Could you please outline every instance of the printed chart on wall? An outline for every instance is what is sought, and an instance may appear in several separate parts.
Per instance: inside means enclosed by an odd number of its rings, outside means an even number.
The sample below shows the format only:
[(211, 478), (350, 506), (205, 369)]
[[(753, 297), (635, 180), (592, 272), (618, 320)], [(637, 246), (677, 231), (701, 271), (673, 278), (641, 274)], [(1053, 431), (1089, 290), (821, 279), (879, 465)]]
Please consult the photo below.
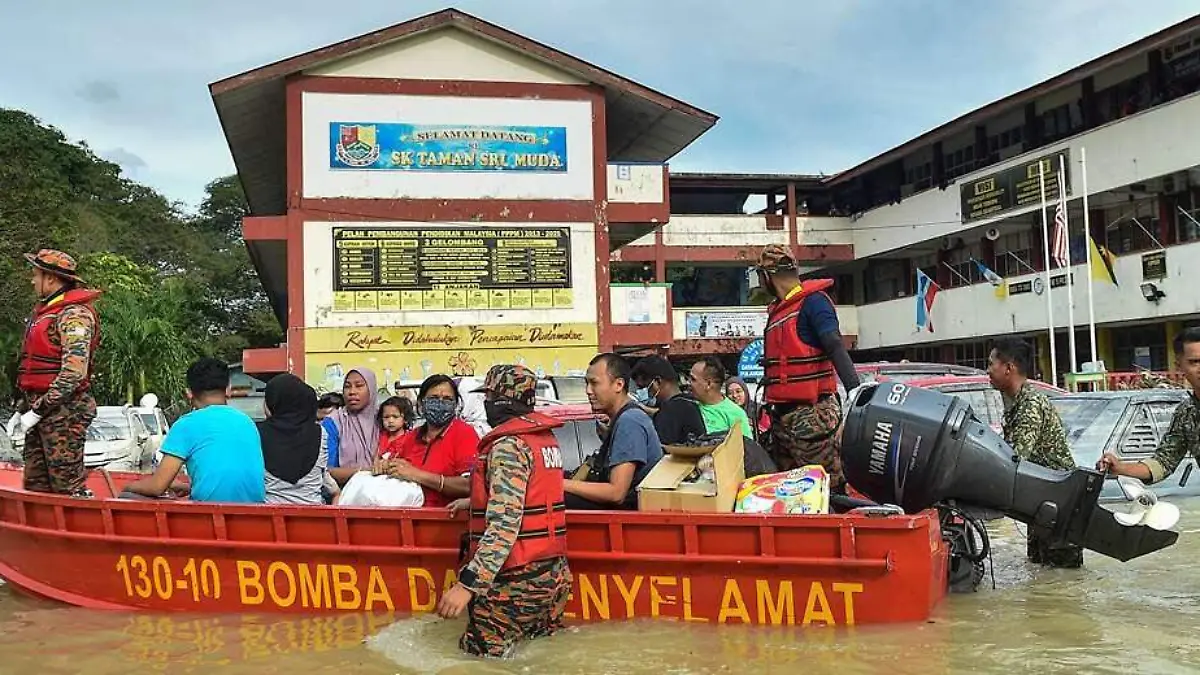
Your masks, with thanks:
[(335, 170), (433, 172), (514, 172), (565, 173), (567, 169), (566, 127), (541, 126), (420, 125), (407, 123), (346, 122), (335, 121), (329, 124), (329, 168)]
[(385, 312), (431, 310), (552, 309), (572, 308), (570, 228), (554, 228), (430, 226), (426, 227), (334, 228), (334, 312)]

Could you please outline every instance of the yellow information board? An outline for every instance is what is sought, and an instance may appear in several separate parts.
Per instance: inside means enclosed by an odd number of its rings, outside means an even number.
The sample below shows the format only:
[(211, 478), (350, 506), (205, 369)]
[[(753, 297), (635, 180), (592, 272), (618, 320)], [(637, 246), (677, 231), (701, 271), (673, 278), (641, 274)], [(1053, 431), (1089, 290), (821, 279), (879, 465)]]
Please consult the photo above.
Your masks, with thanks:
[(374, 312), (434, 310), (555, 309), (572, 308), (570, 229), (497, 226), (484, 228), (429, 225), (420, 227), (333, 228), (334, 272), (334, 312)]
[(494, 364), (519, 364), (534, 370), (539, 376), (581, 374), (598, 351), (598, 332), (595, 324), (522, 324), (518, 325), (416, 326), (333, 328), (314, 328), (305, 330), (305, 380), (329, 390), (340, 389), (345, 372), (354, 367), (365, 367), (374, 370), (381, 385), (399, 380), (416, 381), (438, 373), (456, 376), (482, 376)]

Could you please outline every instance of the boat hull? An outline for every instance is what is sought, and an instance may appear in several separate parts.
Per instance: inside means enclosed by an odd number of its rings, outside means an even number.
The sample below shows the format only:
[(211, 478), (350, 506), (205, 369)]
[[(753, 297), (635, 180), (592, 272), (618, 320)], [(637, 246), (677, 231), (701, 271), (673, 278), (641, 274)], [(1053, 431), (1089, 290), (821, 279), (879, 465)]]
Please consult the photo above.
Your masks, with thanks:
[[(440, 510), (226, 505), (105, 499), (84, 500), (26, 492), (13, 486), (11, 469), (0, 469), (0, 576), (22, 590), (80, 607), (150, 611), (292, 613), (343, 612), (428, 612), (454, 580), (466, 519), (453, 520)], [(586, 622), (643, 618), (719, 624), (802, 625), (848, 625), (926, 620), (945, 593), (947, 554), (935, 512), (890, 517), (600, 512), (568, 512), (568, 550), (574, 581), (568, 617)], [(108, 494), (136, 476), (93, 477), (96, 494)]]

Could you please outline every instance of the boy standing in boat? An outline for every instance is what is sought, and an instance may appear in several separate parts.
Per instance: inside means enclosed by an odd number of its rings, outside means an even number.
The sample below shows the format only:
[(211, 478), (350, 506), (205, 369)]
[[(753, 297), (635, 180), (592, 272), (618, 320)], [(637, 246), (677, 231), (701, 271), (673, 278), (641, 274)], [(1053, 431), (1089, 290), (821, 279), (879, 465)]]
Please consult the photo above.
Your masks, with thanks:
[(775, 299), (768, 308), (768, 318), (764, 336), (764, 384), (771, 423), (764, 445), (782, 471), (810, 464), (820, 464), (826, 469), (833, 492), (845, 492), (845, 483), (837, 435), (842, 413), (837, 396), (837, 378), (848, 392), (859, 385), (858, 375), (843, 343), (835, 307), (826, 292), (834, 283), (828, 279), (800, 280), (795, 260), (783, 245), (769, 245), (761, 252), (756, 268), (760, 283)]
[(460, 572), (457, 583), (440, 599), (437, 612), (444, 618), (453, 618), (468, 610), (468, 624), (459, 644), (463, 651), (478, 656), (507, 657), (521, 641), (551, 635), (562, 627), (562, 618), (570, 592), (571, 577), (566, 558), (566, 526), (561, 453), (552, 431), (563, 423), (534, 411), (537, 375), (522, 366), (495, 366), (488, 372), (482, 388), (488, 424), (494, 429), (480, 441), (478, 458), (471, 475), (469, 561)]
[(85, 486), (84, 450), (86, 430), (96, 415), (96, 402), (89, 392), (94, 356), (100, 337), (98, 315), (93, 305), (100, 292), (82, 288), (83, 280), (76, 274), (77, 265), (72, 257), (59, 251), (43, 249), (36, 255), (24, 255), (33, 268), (32, 284), (38, 299), (24, 336), (18, 368), (18, 386), (31, 408), (21, 416), (21, 425), (26, 434), (24, 449), (24, 488), (31, 491), (48, 492), (91, 498), (92, 494)]

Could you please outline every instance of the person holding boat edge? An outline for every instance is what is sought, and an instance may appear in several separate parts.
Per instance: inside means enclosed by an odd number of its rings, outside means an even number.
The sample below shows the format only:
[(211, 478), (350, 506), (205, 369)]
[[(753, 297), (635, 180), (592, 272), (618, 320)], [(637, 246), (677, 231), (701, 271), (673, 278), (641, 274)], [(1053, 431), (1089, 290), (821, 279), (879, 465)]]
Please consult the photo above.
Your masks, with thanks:
[(598, 452), (586, 462), (587, 472), (584, 480), (567, 480), (564, 486), (569, 509), (637, 510), (637, 487), (663, 456), (662, 445), (652, 421), (644, 410), (629, 394), (629, 386), (633, 379), (631, 367), (624, 358), (614, 353), (604, 353), (593, 358), (586, 373), (587, 393), (593, 411), (608, 416), (608, 433), (600, 432), (602, 444)]
[[(509, 657), (519, 642), (556, 633), (561, 628), (572, 580), (566, 557), (566, 525), (561, 452), (552, 431), (563, 423), (534, 411), (537, 376), (523, 366), (494, 366), (488, 371), (482, 387), (488, 424), (494, 428), (480, 441), (478, 456), (471, 474), (468, 561), (458, 574), (458, 581), (440, 600), (436, 611), (444, 618), (455, 618), (467, 609), (468, 622), (459, 647), (472, 656)], [(459, 501), (451, 505), (452, 515), (460, 506)]]
[(782, 471), (810, 464), (821, 464), (828, 474), (831, 491), (842, 494), (845, 489), (838, 435), (842, 412), (837, 396), (837, 377), (848, 392), (859, 386), (859, 377), (843, 343), (834, 303), (825, 292), (834, 284), (828, 279), (800, 280), (795, 260), (783, 245), (769, 245), (761, 252), (756, 268), (760, 284), (776, 298), (768, 308), (768, 318), (764, 336), (764, 377), (762, 381), (771, 421), (764, 445)]
[(44, 249), (35, 255), (26, 254), (25, 258), (33, 267), (32, 286), (39, 299), (25, 333), (18, 366), (17, 383), (30, 408), (21, 415), (20, 422), (26, 434), (23, 452), (25, 489), (91, 498), (93, 493), (85, 487), (86, 471), (84, 463), (86, 432), (96, 414), (96, 402), (89, 392), (95, 354), (100, 338), (99, 318), (94, 303), (101, 292), (82, 288), (83, 280), (76, 274), (76, 262), (72, 257), (59, 251)]
[[(1071, 454), (1061, 419), (1049, 399), (1028, 381), (1028, 376), (1033, 370), (1033, 350), (1029, 343), (1016, 338), (1007, 338), (996, 341), (990, 353), (988, 363), (988, 375), (993, 387), (1000, 391), (1004, 403), (1003, 438), (1022, 459), (1049, 468), (1065, 471), (1073, 470), (1076, 464)], [(1083, 548), (1070, 544), (1053, 546), (1031, 530), (1027, 535), (1027, 557), (1032, 562), (1054, 567), (1077, 568), (1083, 565)]]
[[(191, 500), (197, 502), (264, 503), (266, 499), (265, 463), (258, 429), (250, 417), (228, 404), (230, 378), (228, 366), (218, 359), (207, 357), (196, 360), (186, 372), (187, 396), (194, 409), (178, 419), (167, 433), (162, 445), (163, 458), (153, 474), (126, 485), (121, 498), (158, 498), (169, 491), (176, 494), (190, 493)], [(174, 481), (185, 463), (191, 484), (187, 487)]]
[(1200, 460), (1200, 381), (1200, 327), (1190, 327), (1181, 331), (1176, 337), (1173, 345), (1178, 366), (1191, 390), (1187, 398), (1176, 407), (1167, 432), (1162, 439), (1153, 457), (1145, 460), (1130, 462), (1122, 461), (1118, 455), (1111, 451), (1105, 452), (1096, 466), (1097, 470), (1117, 476), (1128, 476), (1137, 478), (1148, 484), (1156, 483), (1169, 477), (1188, 454)]

